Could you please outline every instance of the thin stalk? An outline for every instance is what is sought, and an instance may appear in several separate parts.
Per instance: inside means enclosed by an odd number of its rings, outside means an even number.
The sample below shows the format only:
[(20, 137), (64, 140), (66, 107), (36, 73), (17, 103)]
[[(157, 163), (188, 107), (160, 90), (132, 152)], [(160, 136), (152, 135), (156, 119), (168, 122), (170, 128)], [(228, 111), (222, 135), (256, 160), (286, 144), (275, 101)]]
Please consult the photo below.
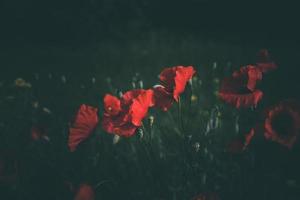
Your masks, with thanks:
[(179, 124), (179, 128), (182, 134), (183, 134), (184, 130), (183, 120), (182, 115), (182, 106), (181, 99), (179, 96), (178, 103), (178, 114)]

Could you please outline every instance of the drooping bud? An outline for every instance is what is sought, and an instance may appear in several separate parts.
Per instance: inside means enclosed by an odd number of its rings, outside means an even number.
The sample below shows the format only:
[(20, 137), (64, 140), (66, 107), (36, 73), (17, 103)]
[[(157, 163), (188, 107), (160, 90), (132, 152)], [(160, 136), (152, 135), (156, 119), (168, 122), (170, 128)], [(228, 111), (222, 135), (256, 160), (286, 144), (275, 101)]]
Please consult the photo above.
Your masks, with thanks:
[(113, 143), (114, 145), (118, 143), (120, 141), (121, 137), (118, 135), (114, 135), (113, 139)]
[(154, 116), (150, 115), (152, 116), (149, 116), (149, 123), (150, 127), (152, 127), (154, 123)]

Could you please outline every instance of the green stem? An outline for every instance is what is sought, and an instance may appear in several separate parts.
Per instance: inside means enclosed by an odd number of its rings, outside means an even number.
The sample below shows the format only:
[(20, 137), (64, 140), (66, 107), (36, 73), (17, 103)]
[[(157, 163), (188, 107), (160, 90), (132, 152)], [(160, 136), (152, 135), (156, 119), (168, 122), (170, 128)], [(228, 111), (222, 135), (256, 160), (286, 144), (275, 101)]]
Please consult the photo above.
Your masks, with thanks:
[(183, 124), (182, 111), (182, 105), (180, 97), (179, 96), (178, 103), (178, 112), (179, 124), (179, 128), (182, 133), (183, 133), (184, 128)]

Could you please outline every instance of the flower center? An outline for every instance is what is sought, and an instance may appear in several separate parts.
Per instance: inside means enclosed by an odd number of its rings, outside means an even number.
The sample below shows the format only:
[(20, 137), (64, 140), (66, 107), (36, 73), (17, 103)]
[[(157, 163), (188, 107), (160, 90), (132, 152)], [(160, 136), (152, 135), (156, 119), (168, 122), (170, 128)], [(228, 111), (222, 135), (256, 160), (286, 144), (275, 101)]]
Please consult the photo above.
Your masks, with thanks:
[(284, 111), (286, 112), (281, 112), (275, 115), (272, 120), (271, 123), (272, 128), (279, 136), (284, 137), (288, 137), (294, 134), (294, 130), (295, 122), (293, 117), (290, 112)]

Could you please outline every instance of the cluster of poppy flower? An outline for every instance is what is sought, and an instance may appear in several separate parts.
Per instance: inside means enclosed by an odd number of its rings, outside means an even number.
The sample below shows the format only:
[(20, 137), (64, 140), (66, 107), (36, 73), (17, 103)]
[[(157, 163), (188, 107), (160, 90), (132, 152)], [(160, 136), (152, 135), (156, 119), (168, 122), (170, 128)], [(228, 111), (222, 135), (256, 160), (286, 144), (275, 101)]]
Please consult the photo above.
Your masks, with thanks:
[(257, 63), (252, 65), (243, 66), (237, 71), (233, 72), (232, 76), (224, 79), (219, 92), (219, 97), (226, 102), (233, 105), (237, 108), (246, 107), (256, 106), (263, 96), (263, 92), (257, 88), (257, 83), (262, 80), (263, 74), (273, 70), (277, 68), (276, 64), (270, 60), (269, 54), (267, 50), (261, 50), (259, 54), (259, 59)]
[[(133, 136), (138, 128), (142, 126), (142, 121), (146, 116), (151, 107), (159, 108), (166, 112), (172, 106), (173, 102), (179, 101), (180, 95), (185, 89), (187, 83), (196, 72), (192, 66), (185, 67), (181, 66), (177, 66), (165, 69), (159, 74), (160, 84), (150, 89), (137, 89), (128, 91), (119, 98), (109, 94), (104, 95), (104, 112), (102, 120), (102, 127), (106, 132), (117, 135), (127, 137)], [(263, 92), (257, 86), (259, 81), (262, 81), (264, 74), (276, 69), (277, 65), (271, 60), (267, 50), (260, 50), (257, 63), (241, 67), (238, 71), (234, 71), (232, 76), (224, 78), (219, 91), (219, 98), (225, 102), (238, 108), (243, 108), (256, 107), (263, 97)], [(263, 132), (265, 138), (291, 148), (296, 141), (300, 128), (300, 110), (296, 104), (289, 101), (281, 103), (268, 109), (265, 118), (264, 125), (258, 125), (245, 135), (242, 144), (233, 142), (232, 148), (244, 150), (250, 143), (254, 135)], [(89, 136), (99, 123), (98, 109), (87, 105), (81, 105), (69, 133), (69, 147), (71, 151), (75, 150), (78, 144)]]
[[(255, 64), (241, 67), (240, 70), (234, 72), (231, 77), (228, 77), (224, 79), (219, 92), (219, 96), (223, 101), (236, 107), (237, 108), (241, 108), (256, 107), (258, 103), (262, 100), (263, 92), (257, 88), (257, 83), (262, 80), (264, 74), (276, 69), (277, 65), (270, 59), (269, 54), (267, 50), (261, 50), (259, 53), (259, 61)], [(266, 110), (264, 118), (264, 124), (259, 124), (248, 133), (245, 135), (244, 142), (240, 143), (236, 140), (232, 142), (230, 147), (232, 151), (244, 150), (250, 143), (254, 135), (263, 133), (266, 140), (271, 140), (287, 147), (292, 148), (296, 141), (300, 130), (300, 108), (297, 102), (293, 101), (284, 101), (267, 109)]]
[[(179, 101), (180, 95), (185, 89), (186, 85), (196, 72), (192, 66), (185, 67), (183, 66), (175, 66), (177, 67), (166, 68), (161, 72), (159, 77), (160, 81), (160, 85), (157, 85), (150, 89), (137, 89), (128, 91), (119, 98), (109, 94), (104, 95), (104, 112), (102, 120), (102, 127), (106, 132), (117, 135), (127, 137), (133, 136), (138, 128), (142, 126), (142, 121), (147, 115), (149, 108), (154, 107), (162, 109), (163, 111), (167, 111), (173, 103)], [(74, 151), (79, 143), (88, 137), (93, 131), (99, 123), (98, 113), (98, 109), (84, 104), (80, 106), (80, 107), (75, 120), (69, 132), (69, 139), (68, 144), (71, 151)]]

